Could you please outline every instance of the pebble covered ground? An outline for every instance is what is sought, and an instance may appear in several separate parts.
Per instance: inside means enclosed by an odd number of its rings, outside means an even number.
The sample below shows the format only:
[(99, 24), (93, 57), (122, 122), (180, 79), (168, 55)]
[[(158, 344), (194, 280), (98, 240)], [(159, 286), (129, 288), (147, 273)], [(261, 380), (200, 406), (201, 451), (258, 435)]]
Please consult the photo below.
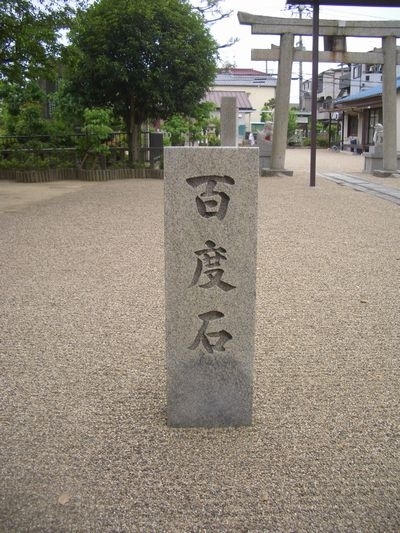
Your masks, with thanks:
[[(170, 429), (165, 422), (163, 214), (163, 181), (129, 180), (84, 184), (0, 184), (0, 261), (1, 265), (0, 336), (0, 532), (302, 532), (397, 533), (400, 529), (399, 363), (400, 343), (400, 206), (317, 177), (317, 187), (308, 187), (308, 150), (287, 150), (286, 167), (294, 170), (294, 177), (259, 178), (257, 311), (254, 392), (254, 421), (251, 427), (215, 429)], [(316, 162), (319, 170), (362, 172), (362, 156), (320, 151)], [(400, 178), (368, 178), (398, 188)]]

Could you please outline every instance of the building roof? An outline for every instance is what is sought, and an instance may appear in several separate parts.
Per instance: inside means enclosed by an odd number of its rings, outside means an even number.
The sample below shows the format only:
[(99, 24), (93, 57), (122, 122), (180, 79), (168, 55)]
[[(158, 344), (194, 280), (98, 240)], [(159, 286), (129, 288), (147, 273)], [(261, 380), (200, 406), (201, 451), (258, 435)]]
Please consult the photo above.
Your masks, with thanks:
[(211, 102), (215, 104), (217, 109), (220, 109), (221, 105), (221, 97), (236, 97), (237, 101), (237, 108), (242, 111), (254, 111), (254, 110), (251, 104), (247, 93), (243, 91), (209, 91), (204, 98), (205, 101)]
[(251, 69), (238, 69), (234, 68), (218, 73), (214, 82), (214, 86), (253, 86), (260, 87), (258, 86), (276, 87), (277, 83), (277, 79), (269, 74)]
[[(382, 84), (380, 84), (370, 88), (364, 89), (358, 92), (336, 100), (335, 104), (339, 105), (361, 100), (377, 97), (382, 95)], [(397, 77), (396, 89), (400, 89), (400, 77)]]
[(253, 68), (229, 68), (228, 72), (236, 76), (265, 76), (266, 74), (265, 72), (252, 69)]

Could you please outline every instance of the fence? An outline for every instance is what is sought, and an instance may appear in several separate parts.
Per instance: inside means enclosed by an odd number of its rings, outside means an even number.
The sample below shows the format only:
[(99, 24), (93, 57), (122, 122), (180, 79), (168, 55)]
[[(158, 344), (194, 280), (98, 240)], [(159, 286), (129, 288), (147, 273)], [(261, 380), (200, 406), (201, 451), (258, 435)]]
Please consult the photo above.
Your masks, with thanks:
[[(42, 172), (48, 170), (91, 170), (126, 169), (130, 166), (128, 151), (127, 134), (120, 132), (114, 132), (103, 141), (104, 154), (90, 148), (94, 143), (94, 136), (79, 133), (68, 135), (0, 136), (0, 174), (4, 176), (13, 172), (21, 170)], [(152, 169), (162, 166), (163, 148), (162, 135), (150, 132), (143, 132), (141, 150), (145, 167)]]
[(0, 169), (0, 179), (15, 181), (21, 183), (33, 183), (48, 182), (64, 180), (97, 181), (103, 181), (125, 179), (137, 179), (141, 178), (152, 179), (163, 179), (163, 170), (147, 168), (133, 169), (124, 169), (91, 170), (73, 169), (58, 169), (36, 170), (26, 171), (6, 170), (4, 171)]

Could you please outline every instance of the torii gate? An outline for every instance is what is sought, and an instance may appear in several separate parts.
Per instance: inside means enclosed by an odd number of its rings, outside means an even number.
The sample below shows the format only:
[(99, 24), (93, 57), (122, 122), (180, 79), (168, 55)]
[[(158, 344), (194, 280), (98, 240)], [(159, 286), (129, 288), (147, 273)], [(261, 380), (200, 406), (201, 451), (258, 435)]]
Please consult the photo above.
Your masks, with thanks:
[[(318, 31), (319, 36), (331, 37), (333, 51), (319, 52), (317, 60), (323, 62), (384, 64), (382, 83), (383, 83), (383, 124), (384, 128), (383, 161), (384, 170), (393, 172), (397, 170), (396, 84), (396, 65), (400, 63), (400, 55), (396, 48), (396, 37), (400, 37), (400, 21), (386, 21), (376, 22), (360, 21), (320, 20)], [(290, 100), (290, 83), (293, 61), (312, 62), (314, 53), (293, 48), (295, 35), (313, 36), (313, 46), (319, 37), (314, 34), (315, 21), (308, 20), (270, 17), (238, 12), (239, 24), (250, 25), (252, 34), (280, 35), (280, 46), (270, 50), (262, 49), (251, 49), (251, 60), (279, 61), (275, 105), (275, 120), (281, 126), (274, 130), (272, 145), (271, 168), (277, 171), (284, 169), (285, 153), (287, 141), (287, 123)], [(382, 37), (382, 51), (366, 52), (347, 52), (345, 40), (347, 36), (362, 37)], [(310, 185), (315, 185), (315, 176)]]

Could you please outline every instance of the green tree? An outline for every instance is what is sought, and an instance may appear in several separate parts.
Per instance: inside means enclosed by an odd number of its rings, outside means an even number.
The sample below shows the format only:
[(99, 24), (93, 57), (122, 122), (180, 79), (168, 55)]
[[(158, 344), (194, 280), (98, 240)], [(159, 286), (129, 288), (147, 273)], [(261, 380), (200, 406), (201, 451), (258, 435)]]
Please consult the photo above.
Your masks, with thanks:
[(170, 144), (173, 146), (183, 146), (185, 142), (185, 136), (189, 129), (189, 120), (181, 114), (173, 114), (164, 124), (163, 129), (169, 134), (170, 140)]
[[(2, 101), (1, 114), (1, 122), (7, 135), (14, 135), (17, 133), (20, 135), (27, 135), (43, 133), (43, 127), (42, 112), (44, 101), (44, 94), (36, 82), (28, 81), (22, 84), (10, 83), (0, 81), (0, 100)], [(35, 133), (34, 124), (39, 125), (40, 118), (40, 126)]]
[(19, 136), (43, 136), (48, 134), (48, 125), (43, 117), (42, 106), (40, 102), (26, 102), (21, 106), (19, 115), (15, 125), (15, 133)]
[(262, 122), (273, 121), (274, 119), (275, 98), (271, 98), (268, 102), (265, 102), (261, 111), (260, 120)]
[(110, 146), (106, 143), (113, 131), (111, 127), (112, 115), (111, 110), (99, 108), (86, 108), (84, 111), (84, 125), (81, 131), (86, 134), (86, 136), (83, 141), (83, 145), (82, 147), (84, 154), (81, 164), (82, 168), (91, 152), (94, 155), (93, 167), (97, 164), (99, 157), (104, 167), (104, 158), (100, 157), (110, 154)]
[(84, 124), (84, 114), (85, 106), (81, 99), (76, 96), (69, 91), (67, 82), (62, 78), (58, 83), (58, 88), (54, 93), (48, 96), (52, 104), (53, 109), (52, 116), (52, 126), (57, 130), (59, 134), (74, 134), (81, 129)]
[(265, 122), (269, 121), (273, 121), (273, 117), (274, 117), (273, 113), (273, 109), (269, 108), (264, 105), (264, 106), (261, 111), (260, 117), (260, 121), (265, 123)]
[(193, 113), (189, 122), (189, 139), (192, 145), (196, 141), (200, 141), (204, 140), (208, 133), (209, 126), (214, 125), (213, 122), (212, 112), (215, 110), (216, 106), (211, 102), (201, 102), (195, 109)]
[(85, 4), (85, 0), (42, 0), (37, 2), (28, 0), (2, 0), (0, 4), (0, 80), (12, 83), (23, 84), (28, 79), (37, 79), (41, 76), (51, 76), (55, 73), (54, 65), (60, 55), (62, 44), (60, 38), (62, 29), (67, 27), (75, 10), (81, 5)]
[(201, 102), (194, 108), (190, 117), (183, 116), (182, 114), (176, 114), (172, 116), (164, 123), (163, 128), (165, 131), (169, 133), (170, 140), (170, 144), (174, 146), (179, 145), (183, 145), (187, 136), (190, 143), (193, 144), (197, 141), (205, 140), (209, 126), (214, 124), (211, 114), (215, 109), (215, 105), (210, 102)]
[(287, 136), (288, 138), (295, 134), (295, 132), (297, 128), (297, 113), (295, 108), (291, 108), (289, 111), (288, 118), (288, 123)]
[(142, 124), (151, 119), (161, 118), (165, 119), (177, 113), (190, 116), (192, 109), (201, 99), (215, 77), (217, 46), (203, 20), (186, 1), (180, 0), (99, 0), (86, 11), (79, 14), (70, 35), (71, 45), (68, 52), (69, 76), (71, 90), (82, 98), (88, 106), (112, 107), (115, 114), (123, 117), (128, 136), (131, 162), (140, 160), (140, 133)]

